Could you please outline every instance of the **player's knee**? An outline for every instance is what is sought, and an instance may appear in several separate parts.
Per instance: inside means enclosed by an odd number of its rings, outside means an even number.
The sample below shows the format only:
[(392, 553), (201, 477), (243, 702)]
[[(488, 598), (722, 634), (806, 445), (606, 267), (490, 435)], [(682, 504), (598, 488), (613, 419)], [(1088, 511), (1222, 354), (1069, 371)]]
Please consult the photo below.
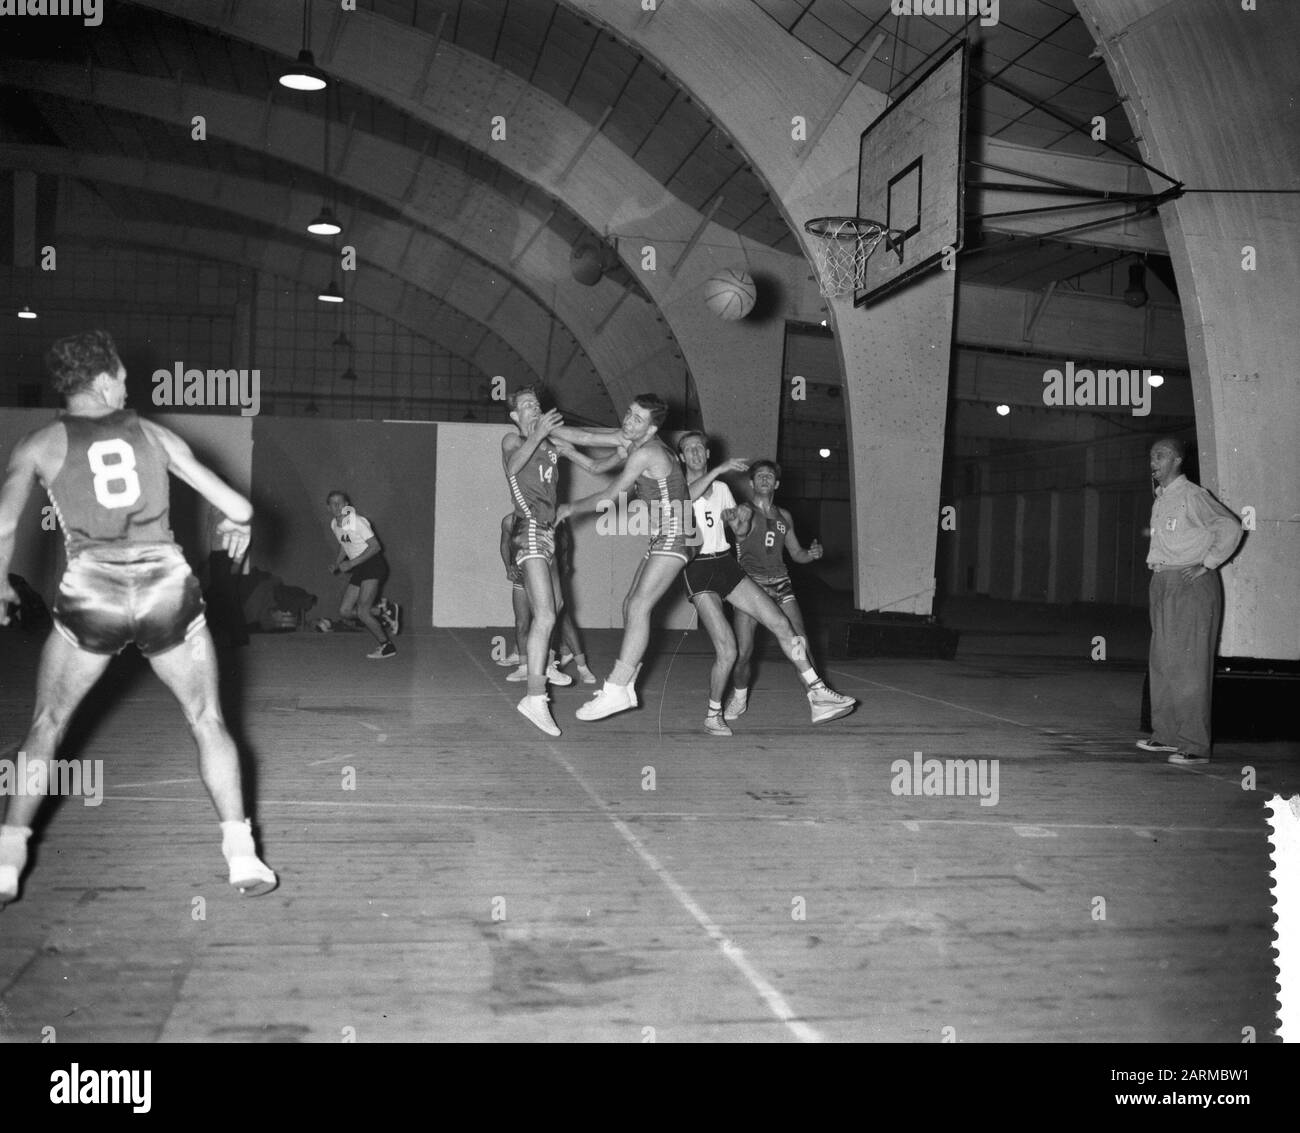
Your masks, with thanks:
[(716, 648), (716, 654), (718, 663), (731, 667), (735, 664), (738, 655), (737, 646), (733, 642), (719, 644)]

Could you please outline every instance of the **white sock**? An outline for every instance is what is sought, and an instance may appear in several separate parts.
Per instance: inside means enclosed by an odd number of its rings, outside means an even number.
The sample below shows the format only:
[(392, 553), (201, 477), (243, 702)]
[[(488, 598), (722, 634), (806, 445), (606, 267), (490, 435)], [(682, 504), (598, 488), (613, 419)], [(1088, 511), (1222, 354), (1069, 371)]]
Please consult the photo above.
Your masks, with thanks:
[(251, 820), (247, 819), (222, 821), (220, 825), (222, 833), (222, 851), (227, 860), (241, 856), (257, 856), (251, 829)]
[(0, 829), (0, 865), (13, 865), (21, 872), (27, 861), (27, 842), (32, 833), (32, 828), (13, 825), (2, 825)]

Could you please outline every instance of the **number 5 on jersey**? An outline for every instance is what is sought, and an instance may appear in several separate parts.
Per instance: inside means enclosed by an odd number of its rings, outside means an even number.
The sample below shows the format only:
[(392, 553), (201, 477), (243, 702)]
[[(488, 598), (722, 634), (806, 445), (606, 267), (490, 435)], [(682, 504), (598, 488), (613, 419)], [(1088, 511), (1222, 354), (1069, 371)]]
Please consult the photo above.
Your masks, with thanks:
[(136, 460), (134, 451), (128, 442), (119, 438), (94, 442), (87, 449), (88, 462), (93, 473), (93, 487), (96, 500), (107, 509), (118, 509), (131, 506), (139, 500), (141, 493), (141, 485), (136, 469)]

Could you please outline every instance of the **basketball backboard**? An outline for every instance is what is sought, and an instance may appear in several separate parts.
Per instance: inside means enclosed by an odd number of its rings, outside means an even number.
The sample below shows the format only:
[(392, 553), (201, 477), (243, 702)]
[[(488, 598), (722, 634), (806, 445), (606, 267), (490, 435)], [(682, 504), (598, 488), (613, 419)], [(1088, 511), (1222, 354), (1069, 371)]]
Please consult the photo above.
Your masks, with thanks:
[(897, 252), (882, 244), (867, 262), (863, 286), (854, 290), (855, 306), (870, 305), (940, 262), (947, 251), (960, 251), (963, 239), (965, 143), (967, 97), (967, 52), (964, 44), (958, 44), (944, 55), (861, 134), (857, 216), (880, 222), (891, 233), (902, 233), (894, 243)]

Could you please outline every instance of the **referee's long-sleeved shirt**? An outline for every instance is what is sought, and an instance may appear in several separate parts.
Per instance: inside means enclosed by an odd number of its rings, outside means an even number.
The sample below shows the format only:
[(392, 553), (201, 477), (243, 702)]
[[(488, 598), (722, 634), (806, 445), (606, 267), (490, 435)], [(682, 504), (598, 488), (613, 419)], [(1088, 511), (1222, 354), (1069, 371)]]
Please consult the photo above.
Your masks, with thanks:
[(1164, 487), (1158, 488), (1152, 511), (1150, 547), (1146, 563), (1153, 569), (1160, 570), (1202, 565), (1209, 569), (1216, 569), (1232, 555), (1241, 539), (1242, 525), (1237, 516), (1221, 504), (1204, 488), (1180, 475)]

